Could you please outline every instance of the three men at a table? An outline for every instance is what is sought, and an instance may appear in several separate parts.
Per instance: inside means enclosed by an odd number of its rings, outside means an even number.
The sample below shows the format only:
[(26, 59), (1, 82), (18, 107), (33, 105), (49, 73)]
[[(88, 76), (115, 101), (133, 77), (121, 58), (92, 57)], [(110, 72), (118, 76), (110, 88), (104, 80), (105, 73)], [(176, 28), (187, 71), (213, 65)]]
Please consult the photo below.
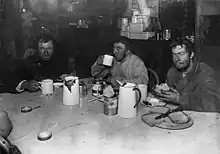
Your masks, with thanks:
[[(168, 70), (166, 82), (171, 89), (172, 87), (172, 92), (166, 92), (160, 99), (177, 103), (187, 110), (210, 112), (220, 112), (220, 96), (215, 77), (215, 72), (206, 64), (198, 61), (195, 54), (194, 45), (187, 38), (178, 38), (171, 43), (172, 50), (173, 66)], [(19, 61), (18, 65), (14, 72), (8, 76), (1, 76), (3, 82), (1, 86), (0, 85), (1, 92), (18, 93), (26, 90), (32, 92), (39, 91), (39, 85), (38, 81), (46, 78), (50, 78), (56, 80), (57, 78), (64, 77), (68, 75), (76, 75), (74, 62), (74, 58), (70, 57), (59, 52), (59, 46), (52, 37), (47, 35), (40, 37), (37, 43), (37, 48), (31, 48), (26, 51), (23, 59)], [(137, 84), (148, 84), (149, 82), (147, 69), (143, 61), (135, 53), (132, 49), (130, 42), (130, 40), (124, 37), (121, 37), (115, 41), (113, 45), (113, 53), (110, 54), (114, 57), (113, 62), (111, 67), (109, 67), (102, 65), (103, 57), (104, 56), (100, 55), (91, 68), (91, 75), (95, 78), (101, 78), (109, 81), (114, 88), (119, 88), (118, 80), (122, 82), (131, 82)], [(8, 134), (3, 136), (7, 138)], [(8, 132), (8, 129), (3, 131)]]

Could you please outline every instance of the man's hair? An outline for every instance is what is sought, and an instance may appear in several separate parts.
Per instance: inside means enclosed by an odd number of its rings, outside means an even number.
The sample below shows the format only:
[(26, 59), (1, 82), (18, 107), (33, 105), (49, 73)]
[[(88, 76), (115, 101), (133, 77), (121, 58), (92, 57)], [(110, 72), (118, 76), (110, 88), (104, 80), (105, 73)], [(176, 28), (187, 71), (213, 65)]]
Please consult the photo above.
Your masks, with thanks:
[(40, 35), (38, 39), (38, 42), (45, 43), (49, 42), (50, 41), (54, 42), (55, 40), (53, 36), (49, 34), (42, 34), (44, 35)]
[(131, 50), (131, 45), (130, 41), (127, 37), (123, 36), (121, 36), (117, 38), (113, 43), (121, 43), (125, 45), (126, 49)]
[(173, 48), (178, 47), (176, 46), (181, 46), (182, 47), (184, 45), (186, 49), (186, 50), (189, 54), (190, 56), (192, 52), (196, 53), (195, 52), (194, 44), (188, 39), (184, 37), (180, 37), (182, 38), (177, 38), (173, 40), (170, 46)]

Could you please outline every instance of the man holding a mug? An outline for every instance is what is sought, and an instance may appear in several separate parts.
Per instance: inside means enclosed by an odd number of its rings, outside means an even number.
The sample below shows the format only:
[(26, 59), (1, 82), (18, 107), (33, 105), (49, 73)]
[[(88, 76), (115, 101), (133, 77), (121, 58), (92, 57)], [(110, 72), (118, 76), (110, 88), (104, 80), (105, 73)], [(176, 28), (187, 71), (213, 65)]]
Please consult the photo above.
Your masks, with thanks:
[(59, 78), (61, 77), (59, 76), (66, 76), (63, 74), (76, 75), (75, 68), (74, 60), (72, 57), (68, 57), (65, 51), (60, 50), (63, 49), (60, 45), (61, 44), (55, 43), (54, 39), (51, 35), (47, 34), (46, 34), (39, 37), (37, 44), (37, 51), (34, 47), (26, 50), (20, 64), (17, 68), (15, 72), (13, 72), (17, 78), (16, 77), (17, 85), (15, 86), (17, 92), (21, 92), (25, 90), (27, 90), (33, 92), (39, 90), (39, 81), (48, 78), (55, 80)]
[(123, 82), (129, 82), (137, 84), (143, 84), (147, 85), (148, 83), (148, 73), (144, 63), (141, 59), (134, 54), (132, 52), (130, 46), (129, 40), (125, 37), (121, 37), (116, 41), (115, 42), (113, 48), (113, 52), (114, 58), (112, 58), (112, 63), (111, 60), (110, 55), (99, 56), (99, 57), (96, 62), (95, 62), (91, 68), (91, 75), (95, 78), (103, 78), (109, 80), (115, 88), (119, 87), (117, 80)]

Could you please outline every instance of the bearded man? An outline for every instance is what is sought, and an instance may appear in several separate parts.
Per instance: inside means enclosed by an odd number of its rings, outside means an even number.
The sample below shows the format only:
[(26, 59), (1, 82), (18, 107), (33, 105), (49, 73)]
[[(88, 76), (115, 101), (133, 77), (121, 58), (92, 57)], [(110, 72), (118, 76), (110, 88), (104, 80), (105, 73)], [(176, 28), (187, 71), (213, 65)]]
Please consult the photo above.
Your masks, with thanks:
[(128, 82), (138, 84), (143, 84), (147, 85), (148, 83), (148, 74), (147, 69), (143, 61), (131, 51), (131, 46), (129, 41), (130, 40), (125, 37), (120, 37), (119, 39), (114, 42), (113, 49), (113, 55), (114, 57), (113, 62), (111, 67), (106, 66), (102, 65), (104, 56), (100, 56), (91, 68), (91, 75), (96, 78), (103, 78), (109, 80), (116, 89), (120, 86), (119, 85), (117, 81), (118, 80), (125, 83)]
[(213, 69), (203, 62), (199, 62), (196, 58), (194, 49), (191, 41), (185, 38), (179, 38), (171, 42), (172, 52), (173, 66), (169, 70), (167, 76), (167, 85), (171, 88), (171, 92), (164, 92), (161, 99), (168, 101), (172, 101), (181, 105), (184, 109), (189, 110), (208, 112), (220, 112), (220, 93), (219, 93), (215, 77), (215, 73)]

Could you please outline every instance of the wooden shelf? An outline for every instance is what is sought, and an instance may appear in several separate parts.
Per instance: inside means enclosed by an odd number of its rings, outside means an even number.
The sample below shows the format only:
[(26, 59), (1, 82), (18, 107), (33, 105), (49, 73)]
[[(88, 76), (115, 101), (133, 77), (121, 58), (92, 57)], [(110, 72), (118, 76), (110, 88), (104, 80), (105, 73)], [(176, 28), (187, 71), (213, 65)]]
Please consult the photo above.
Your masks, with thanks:
[(133, 33), (126, 31), (121, 31), (121, 36), (124, 36), (129, 38), (130, 39), (146, 40), (147, 40), (152, 37), (155, 36), (155, 32), (145, 32)]

